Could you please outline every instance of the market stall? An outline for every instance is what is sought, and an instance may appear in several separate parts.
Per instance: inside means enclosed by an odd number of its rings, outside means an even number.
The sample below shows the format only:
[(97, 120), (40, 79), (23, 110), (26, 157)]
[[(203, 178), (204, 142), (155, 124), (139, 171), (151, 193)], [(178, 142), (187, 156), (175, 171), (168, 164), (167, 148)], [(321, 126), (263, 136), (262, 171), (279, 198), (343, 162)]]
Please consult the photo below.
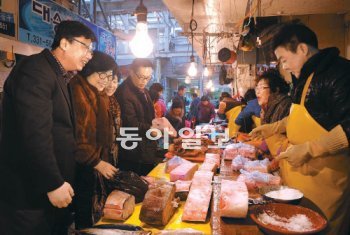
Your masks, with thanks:
[[(164, 226), (148, 224), (140, 220), (140, 212), (142, 207), (142, 203), (136, 204), (133, 214), (123, 223), (142, 227), (145, 230), (157, 234), (163, 231), (175, 230), (182, 231), (178, 234), (186, 234), (180, 229), (186, 229), (190, 228), (195, 230), (200, 234), (264, 234), (261, 229), (253, 219), (252, 221), (251, 214), (262, 204), (271, 203), (271, 201), (266, 201), (262, 190), (270, 187), (275, 188), (280, 186), (282, 182), (277, 172), (270, 174), (268, 168), (269, 159), (257, 161), (257, 155), (256, 148), (251, 145), (240, 143), (232, 143), (231, 141), (220, 148), (216, 149), (214, 154), (219, 156), (219, 167), (211, 167), (211, 164), (217, 160), (209, 160), (214, 153), (198, 153), (200, 162), (194, 163), (172, 154), (168, 155), (167, 162), (157, 165), (147, 176), (155, 181), (173, 181), (175, 185), (178, 179), (192, 180), (192, 185), (186, 201), (181, 201), (174, 214)], [(204, 199), (192, 192), (199, 185), (196, 181), (196, 174), (201, 174), (201, 178), (206, 178), (208, 174), (211, 179), (209, 183), (210, 190), (210, 205), (206, 209), (205, 201), (198, 204), (203, 204), (205, 218), (202, 222), (198, 218), (193, 219), (191, 213), (195, 215), (197, 210), (201, 211), (203, 208), (197, 208), (197, 201), (192, 199), (197, 197), (199, 201)], [(263, 176), (269, 177), (270, 180), (264, 183), (260, 182), (252, 183), (247, 179), (245, 173), (253, 170), (260, 169)], [(305, 208), (312, 208), (312, 213), (315, 211), (319, 212), (321, 211), (306, 198), (297, 201)], [(189, 177), (186, 172), (180, 176), (174, 176), (174, 169), (182, 164), (188, 167)], [(312, 227), (312, 229), (324, 229), (326, 225), (326, 221), (320, 215), (321, 227)], [(115, 223), (115, 220), (102, 219), (99, 224), (108, 223)], [(240, 165), (242, 158), (241, 154), (245, 156), (248, 164), (244, 165)], [(191, 205), (195, 209), (189, 210), (188, 205), (186, 209), (186, 203)], [(191, 163), (195, 165), (194, 170), (190, 170)], [(190, 216), (194, 221), (186, 221)], [(204, 171), (215, 173), (199, 173)], [(190, 159), (196, 157), (192, 155)], [(295, 205), (290, 205), (293, 209)], [(205, 191), (202, 187), (200, 190)], [(204, 198), (206, 193), (203, 192)]]

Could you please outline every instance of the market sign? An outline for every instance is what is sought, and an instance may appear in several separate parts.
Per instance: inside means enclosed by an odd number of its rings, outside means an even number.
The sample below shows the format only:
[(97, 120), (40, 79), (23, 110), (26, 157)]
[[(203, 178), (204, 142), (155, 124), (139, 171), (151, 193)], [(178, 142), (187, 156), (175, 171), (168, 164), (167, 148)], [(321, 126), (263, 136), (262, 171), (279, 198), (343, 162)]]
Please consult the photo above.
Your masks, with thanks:
[(19, 36), (18, 40), (27, 43), (33, 44), (40, 47), (51, 48), (55, 32), (54, 29), (56, 25), (65, 20), (73, 20), (82, 22), (90, 28), (95, 34), (98, 39), (97, 50), (105, 52), (115, 58), (116, 54), (116, 38), (112, 33), (102, 28), (97, 26), (78, 15), (50, 0), (19, 0)]
[(7, 36), (15, 37), (15, 30), (14, 15), (11, 13), (4, 12), (0, 12), (0, 34), (9, 35)]
[(98, 36), (98, 49), (110, 55), (114, 58), (116, 58), (116, 38), (111, 32), (104, 30), (98, 30), (99, 34), (95, 36)]

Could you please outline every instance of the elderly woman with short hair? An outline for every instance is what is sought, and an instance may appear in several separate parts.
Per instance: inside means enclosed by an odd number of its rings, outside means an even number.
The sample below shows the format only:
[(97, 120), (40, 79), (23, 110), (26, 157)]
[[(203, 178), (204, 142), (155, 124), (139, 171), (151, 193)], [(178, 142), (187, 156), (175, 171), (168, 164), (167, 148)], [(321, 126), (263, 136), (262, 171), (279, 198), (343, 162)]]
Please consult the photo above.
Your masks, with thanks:
[(288, 115), (292, 102), (291, 98), (288, 94), (290, 87), (286, 82), (281, 76), (277, 70), (270, 69), (257, 78), (257, 85), (255, 90), (259, 105), (261, 106), (261, 115), (260, 113), (261, 123), (263, 124), (275, 122), (282, 119)]
[[(109, 108), (109, 101), (108, 97), (104, 91), (109, 80), (114, 79), (116, 64), (113, 58), (102, 52), (95, 51), (93, 57), (86, 65), (83, 70), (74, 77), (71, 82), (73, 104), (75, 109), (77, 150), (75, 156), (77, 162), (75, 207), (75, 224), (78, 229), (92, 226), (100, 218), (99, 209), (96, 210), (95, 204), (93, 204), (96, 189), (104, 190), (103, 178), (108, 179), (112, 178), (117, 171), (115, 165), (110, 159), (110, 145), (113, 141), (112, 132), (112, 127), (110, 124), (108, 112)], [(97, 204), (102, 202), (97, 200)]]

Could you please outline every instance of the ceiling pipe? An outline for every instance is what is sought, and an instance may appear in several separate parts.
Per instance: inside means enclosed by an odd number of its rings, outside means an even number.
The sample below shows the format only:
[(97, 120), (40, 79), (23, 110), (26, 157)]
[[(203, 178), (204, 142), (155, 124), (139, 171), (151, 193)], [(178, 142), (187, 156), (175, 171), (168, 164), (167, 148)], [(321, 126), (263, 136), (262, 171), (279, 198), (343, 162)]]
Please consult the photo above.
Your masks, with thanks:
[(100, 1), (101, 0), (97, 0), (97, 2), (101, 10), (101, 12), (103, 16), (103, 17), (108, 29), (111, 31), (112, 31), (112, 30), (106, 16), (103, 8)]
[[(85, 1), (86, 0), (80, 0), (83, 4), (83, 6), (88, 15), (88, 16), (90, 20), (90, 22), (93, 22), (93, 20), (89, 10)], [(81, 15), (81, 13), (78, 14)]]

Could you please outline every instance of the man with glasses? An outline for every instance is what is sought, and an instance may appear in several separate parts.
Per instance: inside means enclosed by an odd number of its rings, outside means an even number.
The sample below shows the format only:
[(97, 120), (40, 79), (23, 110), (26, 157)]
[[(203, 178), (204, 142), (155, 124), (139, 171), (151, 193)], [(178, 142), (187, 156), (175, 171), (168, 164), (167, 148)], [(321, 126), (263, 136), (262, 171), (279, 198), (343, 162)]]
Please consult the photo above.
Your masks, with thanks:
[(92, 44), (96, 39), (94, 33), (85, 25), (76, 21), (64, 21), (56, 26), (56, 31), (51, 50), (45, 49), (40, 53), (25, 58), (16, 65), (5, 82), (3, 104), (3, 120), (2, 139), (0, 145), (0, 234), (67, 234), (67, 229), (71, 221), (68, 206), (72, 201), (74, 194), (72, 186), (74, 178), (75, 164), (74, 154), (76, 147), (74, 136), (74, 117), (70, 94), (67, 84), (75, 71), (80, 71), (92, 57)]
[(93, 44), (91, 43), (88, 45), (85, 43), (75, 38), (72, 38), (72, 40), (76, 42), (81, 44), (85, 49), (85, 55), (89, 53), (89, 55), (90, 53), (92, 57), (93, 53)]
[(155, 117), (154, 107), (148, 91), (145, 87), (151, 79), (153, 71), (153, 66), (151, 61), (147, 59), (135, 59), (132, 64), (129, 77), (118, 87), (115, 95), (121, 108), (122, 128), (130, 127), (137, 128), (137, 131), (127, 131), (127, 133), (137, 134), (138, 138), (142, 137), (142, 140), (137, 142), (137, 147), (133, 149), (126, 149), (121, 146), (120, 149), (119, 163), (118, 167), (122, 170), (130, 170), (142, 175), (147, 175), (162, 159), (156, 157), (157, 141), (146, 138), (146, 132), (152, 127), (152, 121)]

